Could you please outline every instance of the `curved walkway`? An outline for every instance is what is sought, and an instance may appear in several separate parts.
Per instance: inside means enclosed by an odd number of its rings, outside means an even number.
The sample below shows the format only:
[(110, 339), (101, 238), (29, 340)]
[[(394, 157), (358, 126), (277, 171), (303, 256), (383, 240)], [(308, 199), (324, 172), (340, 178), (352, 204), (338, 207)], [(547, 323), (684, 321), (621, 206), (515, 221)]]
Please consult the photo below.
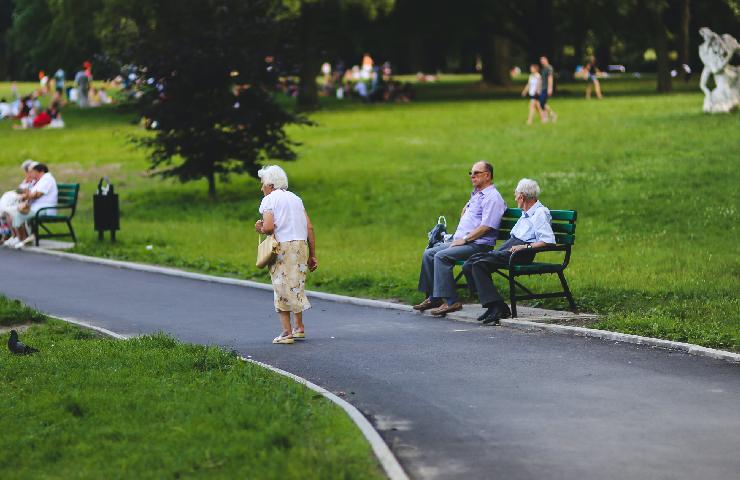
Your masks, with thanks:
[(305, 378), (342, 396), (368, 415), (412, 478), (496, 478), (517, 479), (734, 478), (740, 470), (740, 365), (680, 353), (594, 339), (462, 324), (408, 313), (312, 299), (314, 308), (306, 314), (308, 342), (291, 346), (275, 346), (269, 343), (279, 328), (272, 307), (272, 292), (84, 263), (56, 257), (0, 249), (0, 293), (24, 301), (49, 314), (71, 317), (126, 335), (166, 331), (184, 341), (222, 345)]

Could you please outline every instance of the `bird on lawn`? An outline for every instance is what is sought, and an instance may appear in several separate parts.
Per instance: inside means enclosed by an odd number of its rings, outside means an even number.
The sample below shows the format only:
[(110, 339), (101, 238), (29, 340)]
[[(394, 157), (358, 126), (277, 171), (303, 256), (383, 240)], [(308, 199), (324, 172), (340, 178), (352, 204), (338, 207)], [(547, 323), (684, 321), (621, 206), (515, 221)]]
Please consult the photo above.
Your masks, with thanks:
[(11, 352), (15, 354), (22, 355), (32, 354), (33, 353), (38, 352), (38, 350), (23, 343), (19, 340), (18, 334), (16, 330), (11, 330), (10, 335), (8, 342), (8, 347)]

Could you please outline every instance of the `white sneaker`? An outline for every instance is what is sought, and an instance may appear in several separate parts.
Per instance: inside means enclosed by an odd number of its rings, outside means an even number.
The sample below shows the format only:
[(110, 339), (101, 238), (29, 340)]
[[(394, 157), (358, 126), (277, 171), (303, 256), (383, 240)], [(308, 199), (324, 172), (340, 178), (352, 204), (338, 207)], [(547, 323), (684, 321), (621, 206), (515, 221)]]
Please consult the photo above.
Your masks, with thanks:
[(11, 237), (3, 243), (3, 246), (11, 248), (14, 247), (14, 246), (18, 241), (17, 237)]
[(34, 241), (34, 237), (33, 235), (29, 235), (25, 240), (19, 241), (14, 245), (13, 244), (13, 248), (17, 249), (21, 249), (30, 244)]

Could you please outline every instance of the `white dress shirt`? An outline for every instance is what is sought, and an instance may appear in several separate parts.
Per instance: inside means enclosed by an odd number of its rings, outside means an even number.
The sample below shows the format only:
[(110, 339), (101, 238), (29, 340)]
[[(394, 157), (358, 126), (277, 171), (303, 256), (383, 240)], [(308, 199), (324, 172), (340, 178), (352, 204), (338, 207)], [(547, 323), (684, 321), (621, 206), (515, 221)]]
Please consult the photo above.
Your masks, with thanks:
[(523, 211), (522, 215), (511, 231), (511, 235), (527, 243), (542, 242), (550, 244), (556, 244), (555, 236), (551, 226), (551, 215), (549, 209), (537, 201), (529, 210)]

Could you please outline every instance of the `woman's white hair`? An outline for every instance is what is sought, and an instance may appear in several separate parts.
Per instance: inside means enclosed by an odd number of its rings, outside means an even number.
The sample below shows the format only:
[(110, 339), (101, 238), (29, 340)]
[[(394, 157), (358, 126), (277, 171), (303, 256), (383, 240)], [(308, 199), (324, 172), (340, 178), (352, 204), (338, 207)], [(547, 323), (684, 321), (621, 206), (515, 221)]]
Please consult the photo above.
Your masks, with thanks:
[(30, 159), (26, 159), (21, 165), (22, 169), (27, 172), (34, 166), (39, 163), (35, 161)]
[(524, 178), (519, 181), (515, 190), (515, 194), (522, 194), (526, 199), (531, 200), (537, 200), (539, 196), (541, 191), (539, 186), (537, 182), (531, 179)]
[(274, 189), (279, 189), (286, 190), (288, 187), (288, 178), (286, 173), (280, 166), (273, 165), (262, 167), (258, 172), (258, 177), (260, 178), (263, 185), (272, 185)]

